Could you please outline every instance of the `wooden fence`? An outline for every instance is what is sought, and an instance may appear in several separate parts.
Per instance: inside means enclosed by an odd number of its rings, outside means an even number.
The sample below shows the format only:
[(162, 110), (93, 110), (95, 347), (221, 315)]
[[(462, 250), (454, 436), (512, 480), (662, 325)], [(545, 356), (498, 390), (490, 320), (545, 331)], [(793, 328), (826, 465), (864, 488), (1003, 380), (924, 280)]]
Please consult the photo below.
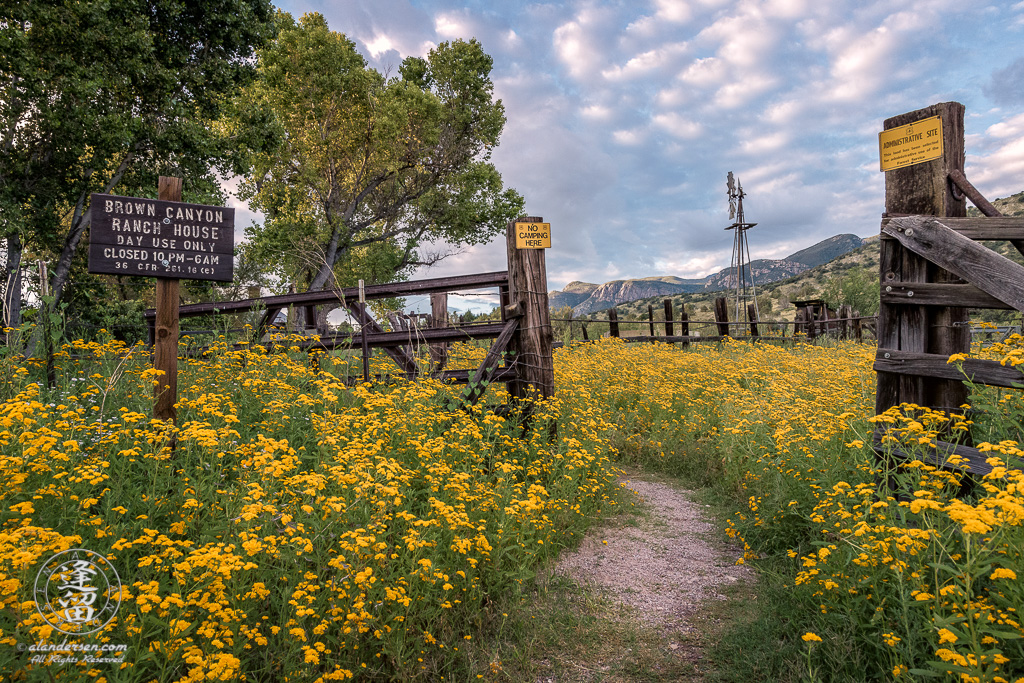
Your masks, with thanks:
[[(964, 176), (964, 106), (956, 102), (938, 104), (885, 120), (885, 130), (940, 115), (944, 147), (941, 158), (886, 172), (886, 211), (882, 220), (880, 250), (881, 302), (878, 323), (878, 349), (874, 368), (877, 373), (876, 412), (881, 413), (892, 406), (909, 403), (949, 412), (959, 412), (969, 396), (964, 374), (974, 382), (1003, 387), (1021, 386), (1022, 372), (989, 360), (967, 359), (960, 368), (947, 362), (950, 355), (970, 352), (971, 335), (968, 308), (1024, 310), (1024, 268), (976, 242), (982, 240), (1008, 240), (1024, 254), (1024, 218), (1003, 218)], [(930, 461), (944, 467), (954, 452), (968, 461), (957, 468), (977, 475), (992, 471), (985, 454), (972, 447), (939, 441)], [(986, 217), (966, 218), (967, 197)], [(874, 434), (876, 453), (884, 457), (882, 428)], [(895, 456), (907, 455), (897, 448)]]
[[(260, 312), (252, 337), (260, 341), (283, 310), (301, 311), (306, 324), (317, 319), (317, 306), (344, 307), (360, 328), (358, 332), (330, 334), (288, 344), (307, 351), (343, 348), (362, 349), (365, 366), (374, 349), (381, 349), (396, 363), (399, 375), (415, 379), (421, 372), (416, 350), (425, 345), (430, 351), (432, 375), (448, 381), (467, 383), (466, 402), (476, 403), (490, 381), (504, 381), (516, 399), (553, 396), (554, 389), (551, 328), (548, 307), (544, 250), (515, 248), (514, 222), (507, 230), (509, 270), (366, 286), (361, 301), (359, 288), (334, 289), (179, 306), (179, 318)], [(449, 325), (446, 298), (448, 292), (487, 289), (497, 288), (501, 303), (501, 321), (478, 324)], [(364, 301), (431, 294), (433, 312), (430, 326), (423, 326), (395, 316), (388, 331), (374, 318)], [(476, 370), (444, 370), (447, 343), (479, 339), (495, 339), (483, 363)], [(145, 311), (151, 342), (155, 337), (156, 310)], [(543, 222), (539, 217), (519, 218), (520, 222)], [(257, 343), (238, 344), (235, 348), (250, 348)], [(273, 350), (273, 341), (264, 344), (265, 349)]]
[[(678, 318), (674, 318), (672, 299), (665, 299), (663, 303), (665, 316), (663, 320), (654, 320), (654, 306), (648, 306), (648, 320), (620, 320), (614, 307), (607, 310), (608, 320), (594, 320), (586, 318), (568, 318), (552, 319), (553, 322), (569, 323), (571, 333), (573, 325), (579, 324), (585, 341), (589, 339), (588, 325), (608, 325), (608, 336), (620, 338), (626, 342), (655, 342), (680, 343), (720, 341), (727, 337), (757, 340), (793, 341), (797, 339), (812, 340), (824, 336), (861, 341), (874, 334), (876, 316), (860, 316), (848, 306), (842, 306), (837, 313), (824, 307), (799, 306), (796, 321), (759, 321), (752, 305), (748, 307), (748, 321), (729, 321), (727, 299), (720, 296), (715, 303), (715, 321), (690, 320), (684, 309), (678, 313)], [(625, 325), (647, 327), (649, 335), (623, 334), (620, 328)], [(715, 334), (690, 334), (691, 326), (695, 328), (714, 328)], [(664, 336), (657, 335), (657, 326), (663, 326)], [(786, 332), (791, 326), (794, 330), (787, 337)]]

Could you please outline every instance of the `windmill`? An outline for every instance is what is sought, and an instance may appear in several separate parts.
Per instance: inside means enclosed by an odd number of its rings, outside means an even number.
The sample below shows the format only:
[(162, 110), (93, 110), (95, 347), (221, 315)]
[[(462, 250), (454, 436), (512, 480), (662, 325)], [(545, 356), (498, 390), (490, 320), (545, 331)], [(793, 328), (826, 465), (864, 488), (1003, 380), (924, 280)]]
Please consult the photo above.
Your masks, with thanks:
[(749, 247), (746, 232), (757, 224), (745, 222), (743, 207), (744, 192), (738, 178), (734, 179), (734, 174), (730, 171), (727, 177), (727, 183), (729, 202), (729, 219), (735, 221), (724, 230), (734, 230), (734, 242), (730, 268), (734, 290), (735, 318), (737, 322), (743, 320), (747, 312), (747, 303), (752, 301), (754, 308), (754, 318), (758, 318), (756, 285), (750, 267)]

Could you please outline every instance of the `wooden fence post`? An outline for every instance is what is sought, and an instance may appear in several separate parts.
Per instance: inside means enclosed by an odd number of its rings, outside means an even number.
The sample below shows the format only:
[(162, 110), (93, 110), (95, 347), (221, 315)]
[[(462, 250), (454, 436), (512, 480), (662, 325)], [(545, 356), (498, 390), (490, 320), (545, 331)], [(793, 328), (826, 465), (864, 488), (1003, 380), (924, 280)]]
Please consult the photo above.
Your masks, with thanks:
[(609, 323), (609, 337), (619, 338), (620, 335), (616, 308), (608, 309)]
[[(509, 393), (519, 399), (531, 396), (546, 398), (554, 395), (553, 338), (548, 300), (545, 253), (545, 249), (517, 249), (515, 221), (510, 221), (507, 230), (507, 243), (510, 305), (521, 304), (525, 313), (509, 345), (516, 371), (516, 379), (508, 383)], [(542, 217), (522, 217), (517, 222), (543, 222)]]
[[(448, 328), (448, 296), (446, 292), (431, 293), (431, 328), (436, 329)], [(446, 364), (448, 347), (447, 343), (430, 344), (428, 348), (433, 372), (443, 369)]]
[[(156, 303), (154, 333), (154, 368), (162, 372), (155, 387), (154, 419), (172, 422), (176, 422), (177, 383), (179, 324), (179, 278), (156, 277)], [(158, 200), (181, 202), (183, 178), (160, 176), (158, 180)]]
[[(665, 323), (665, 330), (666, 336), (670, 337), (673, 336), (673, 304), (671, 299), (664, 299)], [(668, 342), (671, 344), (675, 342)]]
[(723, 297), (715, 298), (715, 318), (717, 323), (718, 335), (724, 337), (729, 335), (729, 331), (728, 304), (727, 299)]
[(748, 303), (747, 308), (747, 313), (749, 322), (750, 336), (756, 338), (759, 336), (758, 324), (756, 307), (754, 303)]
[[(293, 334), (297, 332), (298, 320), (296, 309), (294, 305), (289, 305), (287, 309), (286, 331)], [(288, 289), (288, 294), (292, 295), (296, 294), (296, 286), (294, 283), (290, 283)]]
[[(954, 195), (948, 174), (964, 169), (964, 105), (948, 101), (893, 117), (883, 122), (886, 130), (940, 115), (943, 143), (942, 156), (938, 159), (886, 171), (886, 217), (903, 214), (955, 217), (966, 217), (966, 201)], [(888, 304), (881, 302), (876, 329), (879, 349), (895, 349), (903, 351), (949, 355), (969, 352), (970, 342), (967, 309), (960, 307), (932, 307)], [(892, 406), (907, 402), (948, 411), (958, 409), (967, 399), (967, 388), (961, 381), (901, 375), (879, 371), (877, 375), (876, 413), (881, 413)], [(883, 291), (889, 283), (960, 282), (957, 278), (905, 248), (896, 240), (883, 233), (880, 245), (880, 278)]]
[(653, 306), (648, 304), (649, 324), (649, 332), (652, 339), (652, 343), (654, 342), (655, 332)]
[(499, 296), (501, 315), (501, 322), (507, 322), (506, 307), (510, 305), (511, 301), (509, 295), (509, 290), (507, 285), (499, 287)]
[[(689, 336), (689, 326), (688, 315), (686, 312), (684, 303), (679, 315), (680, 325), (680, 336), (687, 337)], [(689, 346), (689, 341), (683, 341), (682, 344), (685, 348)], [(669, 311), (671, 311), (671, 301), (668, 299), (669, 307)]]
[(850, 326), (852, 314), (852, 308), (849, 304), (845, 304), (840, 307), (838, 313), (840, 321), (840, 338), (844, 340), (849, 339), (850, 333)]

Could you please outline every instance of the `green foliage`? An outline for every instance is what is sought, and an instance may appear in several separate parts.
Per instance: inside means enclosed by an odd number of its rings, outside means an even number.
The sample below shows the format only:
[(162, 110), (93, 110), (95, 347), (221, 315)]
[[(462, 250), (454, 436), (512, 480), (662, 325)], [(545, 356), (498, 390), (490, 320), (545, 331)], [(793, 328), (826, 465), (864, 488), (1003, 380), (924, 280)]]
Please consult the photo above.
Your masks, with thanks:
[[(13, 0), (0, 6), (0, 149), (0, 232), (10, 250), (4, 275), (16, 271), (25, 256), (51, 262), (53, 302), (59, 304), (76, 262), (79, 246), (89, 222), (89, 194), (100, 191), (152, 197), (158, 174), (185, 177), (187, 191), (219, 195), (214, 169), (227, 173), (240, 170), (239, 148), (273, 141), (273, 136), (255, 126), (259, 117), (237, 116), (249, 124), (244, 135), (217, 124), (231, 93), (254, 77), (253, 50), (274, 34), (270, 0), (167, 0), (156, 3), (139, 0), (89, 0), (70, 2)], [(22, 293), (7, 291), (8, 302)]]
[(821, 295), (829, 306), (836, 309), (842, 305), (850, 305), (854, 311), (859, 311), (861, 315), (875, 315), (879, 309), (880, 290), (877, 279), (871, 276), (869, 272), (863, 269), (851, 269), (843, 273), (831, 276), (827, 279)]
[(242, 195), (267, 216), (264, 225), (248, 228), (247, 257), (310, 289), (361, 278), (370, 282), (386, 282), (404, 276), (412, 267), (438, 261), (444, 254), (421, 252), (422, 243), (478, 244), (502, 232), (507, 222), (522, 212), (522, 198), (511, 189), (503, 189), (500, 175), (488, 159), (505, 123), (503, 105), (492, 99), (491, 60), (476, 41), (442, 43), (425, 58), (407, 58), (398, 70), (401, 77), (388, 77), (368, 67), (348, 37), (330, 30), (322, 14), (306, 14), (296, 23), (289, 14), (278, 14), (281, 31), (276, 42), (260, 53), (259, 78), (239, 99), (271, 111), (286, 135), (280, 148), (252, 155), (252, 169), (242, 186)]
[(249, 61), (253, 48), (272, 34), (270, 4), (266, 0), (147, 3), (136, 0), (109, 2), (10, 2), (0, 12), (0, 139), (6, 152), (0, 160), (0, 200), (7, 230), (16, 229), (42, 245), (59, 249), (67, 212), (87, 199), (86, 193), (113, 187), (129, 167), (156, 169), (163, 161), (205, 176), (211, 163), (229, 157), (232, 148), (209, 123), (219, 117), (223, 96), (248, 80), (254, 71)]

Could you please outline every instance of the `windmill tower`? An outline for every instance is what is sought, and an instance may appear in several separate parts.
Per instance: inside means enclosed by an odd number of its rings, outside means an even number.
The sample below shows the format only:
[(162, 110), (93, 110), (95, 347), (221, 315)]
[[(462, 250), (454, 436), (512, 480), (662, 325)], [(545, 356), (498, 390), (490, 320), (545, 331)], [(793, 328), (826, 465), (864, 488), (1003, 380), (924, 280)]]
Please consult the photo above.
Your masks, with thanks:
[(747, 318), (747, 303), (753, 303), (755, 318), (759, 318), (756, 287), (750, 267), (749, 247), (746, 232), (757, 223), (749, 223), (745, 221), (743, 207), (744, 192), (738, 178), (734, 179), (733, 172), (728, 172), (727, 181), (730, 213), (728, 218), (735, 221), (724, 230), (734, 230), (734, 242), (730, 267), (734, 289), (734, 298), (735, 311), (733, 319), (738, 322)]

